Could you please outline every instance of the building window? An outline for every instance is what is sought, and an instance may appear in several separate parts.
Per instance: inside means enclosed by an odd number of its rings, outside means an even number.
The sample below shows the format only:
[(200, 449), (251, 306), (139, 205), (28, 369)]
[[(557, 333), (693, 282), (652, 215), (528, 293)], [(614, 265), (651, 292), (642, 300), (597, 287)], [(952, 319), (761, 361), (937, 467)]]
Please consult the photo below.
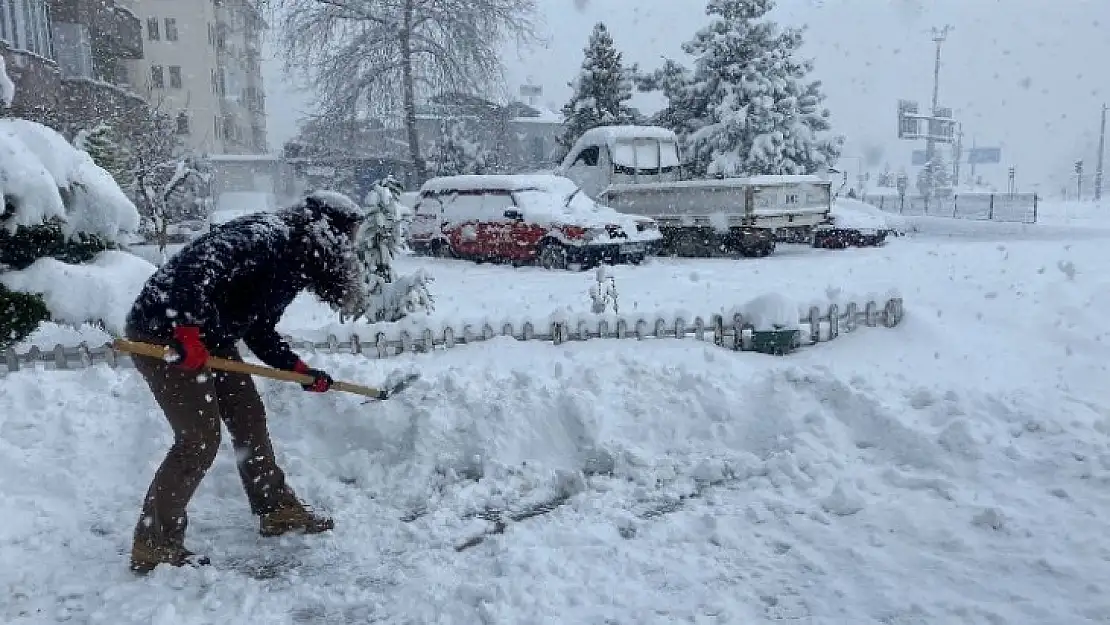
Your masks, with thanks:
[(180, 66), (169, 66), (169, 77), (170, 87), (176, 89), (182, 89), (182, 74)]
[(91, 37), (86, 26), (80, 24), (66, 23), (55, 23), (54, 27), (57, 43), (57, 62), (63, 77), (68, 78), (93, 78), (94, 72)]
[(165, 36), (167, 41), (178, 41), (178, 30), (175, 18), (165, 18)]
[(151, 68), (151, 87), (160, 89), (165, 87), (163, 69), (163, 67), (159, 65), (153, 65)]
[(208, 42), (210, 46), (214, 46), (215, 42), (214, 28), (212, 23), (207, 23), (208, 35)]
[(151, 41), (160, 41), (160, 36), (159, 22), (158, 18), (152, 17), (147, 20), (148, 39)]
[(54, 55), (49, 8), (46, 4), (46, 0), (15, 0), (0, 3), (0, 38), (8, 43), (10, 48), (25, 50), (46, 58), (55, 59)]
[(223, 127), (222, 134), (225, 138), (234, 140), (235, 136), (235, 129), (234, 120), (230, 117), (225, 117), (223, 121)]
[(190, 130), (189, 117), (185, 111), (179, 113), (176, 119), (176, 133), (179, 135), (186, 135), (190, 134)]
[(226, 95), (226, 74), (224, 68), (218, 68), (217, 73), (217, 94), (222, 95), (220, 96)]
[(214, 117), (214, 123), (215, 135), (217, 139), (222, 139), (222, 128), (221, 121), (219, 117)]

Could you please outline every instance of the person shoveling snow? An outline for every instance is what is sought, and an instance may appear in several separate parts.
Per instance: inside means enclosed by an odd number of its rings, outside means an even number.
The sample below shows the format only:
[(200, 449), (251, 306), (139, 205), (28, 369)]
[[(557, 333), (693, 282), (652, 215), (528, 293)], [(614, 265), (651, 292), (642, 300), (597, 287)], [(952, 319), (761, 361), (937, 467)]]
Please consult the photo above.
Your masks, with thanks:
[[(374, 228), (374, 220), (345, 195), (321, 190), (282, 212), (247, 215), (216, 227), (181, 250), (148, 280), (127, 316), (127, 339), (172, 348), (168, 358), (134, 358), (135, 366), (146, 381), (173, 430), (175, 440), (149, 486), (134, 533), (130, 569), (143, 573), (163, 565), (209, 564), (209, 559), (184, 547), (188, 503), (216, 456), (220, 443), (220, 421), (227, 425), (237, 457), (240, 476), (253, 514), (260, 517), (259, 532), (266, 537), (293, 532), (318, 533), (333, 529), (334, 521), (301, 503), (278, 466), (267, 428), (265, 407), (250, 375), (206, 366), (210, 358), (242, 361), (236, 342), (243, 340), (252, 353), (272, 368), (306, 375), (305, 391), (326, 392), (335, 384), (330, 375), (309, 366), (295, 354), (274, 328), (300, 291), (307, 290), (340, 311), (365, 313), (370, 301), (382, 300), (381, 293), (367, 292), (368, 284), (384, 286), (366, 278), (357, 242)], [(395, 303), (427, 300), (423, 278), (384, 285), (406, 291), (384, 298)], [(399, 318), (407, 311), (400, 309), (380, 316)]]

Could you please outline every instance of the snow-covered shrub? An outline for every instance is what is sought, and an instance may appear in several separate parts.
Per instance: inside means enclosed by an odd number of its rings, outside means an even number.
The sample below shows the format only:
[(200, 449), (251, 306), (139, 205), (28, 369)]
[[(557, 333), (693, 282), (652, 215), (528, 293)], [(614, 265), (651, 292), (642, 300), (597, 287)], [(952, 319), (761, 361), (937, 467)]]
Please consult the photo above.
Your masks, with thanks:
[(89, 261), (102, 251), (117, 248), (116, 244), (97, 235), (80, 232), (69, 234), (65, 232), (64, 222), (55, 217), (37, 226), (21, 226), (12, 231), (0, 228), (0, 264), (14, 270), (19, 270), (28, 267), (40, 258), (51, 258), (67, 263), (83, 263)]
[(43, 125), (20, 119), (0, 119), (0, 193), (13, 208), (14, 214), (5, 218), (4, 226), (12, 230), (19, 225), (32, 226), (41, 224), (52, 216), (63, 220), (66, 233), (83, 232), (115, 241), (122, 233), (136, 231), (139, 221), (137, 210), (108, 172), (96, 164), (88, 154), (75, 148), (59, 133)]
[(394, 272), (393, 264), (402, 240), (401, 206), (399, 200), (402, 188), (394, 178), (388, 177), (374, 185), (363, 201), (368, 215), (356, 238), (356, 261), (361, 282), (357, 295), (343, 311), (357, 320), (363, 317), (368, 323), (393, 322), (420, 310), (431, 311), (434, 302), (427, 286), (433, 279), (423, 271), (399, 277)]
[(0, 282), (0, 351), (6, 349), (34, 331), (42, 322), (47, 321), (51, 318), (50, 312), (44, 299), (40, 294), (19, 292), (8, 289), (4, 284)]
[[(62, 267), (74, 267), (59, 261), (82, 262), (92, 259), (124, 234), (136, 231), (139, 221), (138, 212), (108, 171), (97, 165), (89, 154), (72, 146), (61, 134), (43, 125), (23, 119), (3, 118), (0, 122), (0, 195), (3, 201), (0, 216), (0, 274), (4, 286), (0, 294), (0, 343), (16, 343), (57, 312), (50, 308), (48, 299), (38, 295), (43, 289), (20, 286), (29, 271), (44, 257)], [(0, 64), (0, 88), (7, 106), (11, 104), (6, 83), (10, 82)], [(85, 293), (94, 304), (101, 294), (95, 289)]]
[(485, 148), (478, 137), (461, 120), (449, 119), (444, 122), (443, 135), (432, 163), (434, 173), (438, 176), (469, 175), (487, 173), (493, 165), (491, 152)]
[(615, 278), (607, 273), (605, 266), (601, 265), (597, 269), (595, 276), (595, 283), (591, 285), (589, 292), (592, 312), (596, 314), (605, 314), (611, 304), (614, 313), (619, 313), (618, 293), (615, 283)]
[(61, 262), (51, 258), (41, 258), (25, 270), (0, 274), (0, 283), (13, 290), (39, 294), (49, 311), (51, 320), (76, 326), (88, 321), (104, 322), (107, 332), (118, 335), (123, 333), (126, 315), (136, 295), (155, 270), (155, 266), (131, 253), (109, 250), (95, 255), (90, 262), (75, 264)]

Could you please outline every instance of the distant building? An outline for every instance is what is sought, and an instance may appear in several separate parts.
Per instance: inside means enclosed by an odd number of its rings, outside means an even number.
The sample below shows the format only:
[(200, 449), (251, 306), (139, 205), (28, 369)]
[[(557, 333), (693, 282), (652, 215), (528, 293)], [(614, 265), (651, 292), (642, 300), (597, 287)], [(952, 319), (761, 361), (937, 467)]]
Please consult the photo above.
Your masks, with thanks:
[(487, 149), (497, 154), (499, 169), (507, 174), (553, 168), (556, 164), (557, 149), (556, 138), (563, 127), (562, 115), (518, 102), (501, 105), (468, 94), (444, 94), (417, 108), (417, 129), (425, 157), (431, 159), (444, 136), (447, 122), (453, 120), (463, 123), (470, 135), (474, 137)]
[(267, 152), (266, 101), (261, 69), (261, 36), (267, 25), (253, 0), (142, 0), (136, 8), (145, 38), (145, 55), (131, 64), (136, 81), (152, 106), (174, 117), (185, 146), (200, 154), (263, 154)]

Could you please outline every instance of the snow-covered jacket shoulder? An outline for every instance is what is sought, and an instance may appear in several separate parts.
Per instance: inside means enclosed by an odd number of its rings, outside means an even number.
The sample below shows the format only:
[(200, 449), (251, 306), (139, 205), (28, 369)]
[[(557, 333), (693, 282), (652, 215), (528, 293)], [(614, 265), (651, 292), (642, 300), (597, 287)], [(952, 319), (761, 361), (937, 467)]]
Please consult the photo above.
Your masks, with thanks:
[(275, 329), (285, 310), (301, 290), (309, 289), (324, 297), (341, 298), (348, 269), (348, 252), (341, 242), (302, 211), (291, 209), (276, 213), (259, 213), (239, 218), (218, 226), (190, 243), (154, 273), (144, 286), (128, 315), (128, 333), (153, 339), (170, 340), (176, 325), (199, 326), (204, 343), (210, 347), (231, 347), (241, 338), (256, 356), (271, 366), (286, 369), (294, 367), (297, 358)]

